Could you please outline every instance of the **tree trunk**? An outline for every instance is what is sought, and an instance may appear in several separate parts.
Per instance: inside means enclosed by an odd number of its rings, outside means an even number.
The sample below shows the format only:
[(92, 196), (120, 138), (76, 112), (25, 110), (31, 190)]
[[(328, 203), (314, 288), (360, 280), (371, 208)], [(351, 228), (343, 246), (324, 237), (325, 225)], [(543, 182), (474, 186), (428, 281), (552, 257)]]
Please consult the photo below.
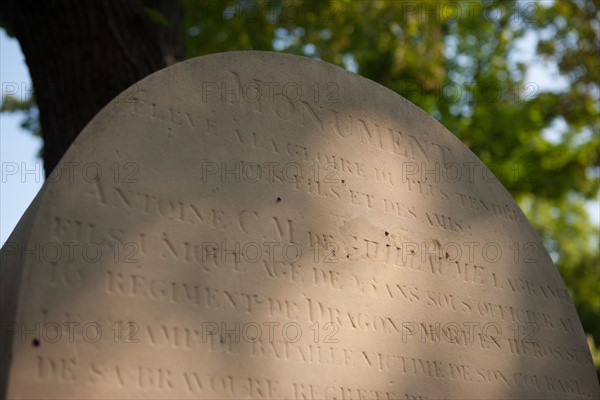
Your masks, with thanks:
[(183, 58), (183, 15), (180, 1), (164, 0), (115, 0), (111, 1), (51, 0), (40, 1), (30, 0), (3, 0), (0, 5), (0, 17), (19, 41), (29, 67), (38, 107), (44, 145), (43, 154), (44, 168), (47, 176), (57, 164), (69, 146), (84, 127), (106, 104), (129, 86), (155, 71)]

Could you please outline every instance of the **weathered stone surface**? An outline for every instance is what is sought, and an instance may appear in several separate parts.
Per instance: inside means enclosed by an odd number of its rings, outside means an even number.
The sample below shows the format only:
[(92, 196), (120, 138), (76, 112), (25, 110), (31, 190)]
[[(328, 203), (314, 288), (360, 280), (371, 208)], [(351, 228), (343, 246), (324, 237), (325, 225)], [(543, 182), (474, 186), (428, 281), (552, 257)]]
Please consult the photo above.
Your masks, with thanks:
[(323, 62), (293, 56), (258, 52), (235, 52), (197, 58), (169, 67), (136, 84), (97, 115), (72, 146), (2, 251), (3, 386), (9, 398), (378, 398), (422, 399), (429, 398), (599, 398), (598, 383), (579, 319), (559, 274), (530, 224), (507, 192), (474, 154), (435, 120), (398, 95), (377, 84)]

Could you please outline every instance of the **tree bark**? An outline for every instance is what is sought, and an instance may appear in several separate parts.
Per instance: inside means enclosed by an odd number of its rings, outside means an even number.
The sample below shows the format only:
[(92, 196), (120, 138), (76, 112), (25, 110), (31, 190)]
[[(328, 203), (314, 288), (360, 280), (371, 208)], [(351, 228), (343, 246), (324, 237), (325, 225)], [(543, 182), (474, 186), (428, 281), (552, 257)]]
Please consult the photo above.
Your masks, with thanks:
[(168, 0), (84, 0), (3, 0), (0, 4), (0, 17), (19, 41), (29, 68), (38, 107), (42, 134), (44, 141), (43, 155), (44, 167), (47, 176), (57, 164), (69, 146), (84, 127), (107, 103), (132, 84), (152, 73), (183, 58), (183, 17), (181, 1)]

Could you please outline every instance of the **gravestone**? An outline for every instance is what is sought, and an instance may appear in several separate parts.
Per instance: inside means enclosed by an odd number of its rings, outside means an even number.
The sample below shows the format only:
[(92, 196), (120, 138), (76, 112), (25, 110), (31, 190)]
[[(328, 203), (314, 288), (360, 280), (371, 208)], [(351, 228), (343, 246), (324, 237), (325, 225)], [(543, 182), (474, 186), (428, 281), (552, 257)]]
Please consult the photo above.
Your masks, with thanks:
[(8, 398), (286, 398), (290, 399), (599, 398), (599, 387), (584, 332), (563, 281), (534, 230), (507, 191), (477, 157), (439, 123), (399, 95), (375, 83), (324, 62), (296, 56), (258, 52), (230, 52), (192, 59), (159, 71), (136, 84), (105, 107), (82, 132), (47, 181), (2, 251), (2, 390)]

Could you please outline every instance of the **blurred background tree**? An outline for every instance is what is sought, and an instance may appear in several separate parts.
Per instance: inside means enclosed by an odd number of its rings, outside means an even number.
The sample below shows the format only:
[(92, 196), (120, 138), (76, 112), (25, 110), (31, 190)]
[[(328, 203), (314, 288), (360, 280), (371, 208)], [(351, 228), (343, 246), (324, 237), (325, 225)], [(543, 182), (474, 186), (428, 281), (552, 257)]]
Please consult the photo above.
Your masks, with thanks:
[[(370, 1), (246, 0), (182, 0), (184, 2), (128, 1), (129, 18), (143, 19), (143, 30), (170, 31), (171, 48), (177, 48), (178, 8), (183, 5), (182, 39), (185, 43), (185, 58), (232, 50), (260, 50), (277, 51), (314, 57), (343, 67), (375, 81), (399, 93), (435, 117), (486, 163), (515, 198), (541, 236), (566, 283), (588, 336), (596, 367), (600, 372), (600, 354), (596, 347), (600, 342), (600, 269), (598, 221), (591, 221), (586, 206), (598, 205), (600, 168), (599, 106), (600, 90), (600, 15), (598, 3), (591, 1), (521, 1), (441, 2)], [(564, 83), (560, 89), (545, 90), (538, 85), (535, 76), (527, 78), (530, 66), (518, 59), (519, 46), (525, 39), (537, 42), (535, 57), (557, 67), (555, 79)], [(37, 130), (30, 111), (36, 102), (10, 99), (2, 105), (4, 111), (26, 110), (25, 125)], [(183, 57), (176, 51), (166, 52), (170, 58), (153, 48), (163, 61), (149, 63), (131, 76), (144, 75)], [(105, 14), (111, 23), (125, 30), (127, 21), (117, 7)], [(104, 103), (138, 79), (132, 79), (110, 88)], [(47, 150), (57, 151), (47, 144), (56, 138), (45, 134), (44, 111), (40, 105), (41, 130)], [(4, 25), (10, 33), (15, 27), (5, 7), (0, 13)], [(23, 49), (31, 71), (41, 61)], [(72, 38), (79, 34), (66, 24), (61, 27)], [(6, 0), (14, 8), (26, 1)], [(156, 35), (147, 35), (145, 42), (157, 41)], [(33, 83), (39, 98), (39, 85), (32, 73)], [(93, 40), (86, 45), (98, 46)]]
[[(16, 37), (25, 56), (35, 91), (35, 99), (7, 98), (3, 92), (2, 111), (31, 110), (31, 104), (39, 109), (39, 129), (35, 128), (44, 140), (42, 155), (46, 176), (53, 169), (78, 134), (102, 107), (135, 82), (183, 57), (183, 28), (182, 6), (179, 1), (163, 0), (120, 0), (98, 1), (56, 0), (45, 1), (27, 0), (2, 0), (0, 4), (0, 25), (5, 28), (8, 34)], [(25, 127), (34, 127), (31, 116), (36, 113), (27, 111)]]

